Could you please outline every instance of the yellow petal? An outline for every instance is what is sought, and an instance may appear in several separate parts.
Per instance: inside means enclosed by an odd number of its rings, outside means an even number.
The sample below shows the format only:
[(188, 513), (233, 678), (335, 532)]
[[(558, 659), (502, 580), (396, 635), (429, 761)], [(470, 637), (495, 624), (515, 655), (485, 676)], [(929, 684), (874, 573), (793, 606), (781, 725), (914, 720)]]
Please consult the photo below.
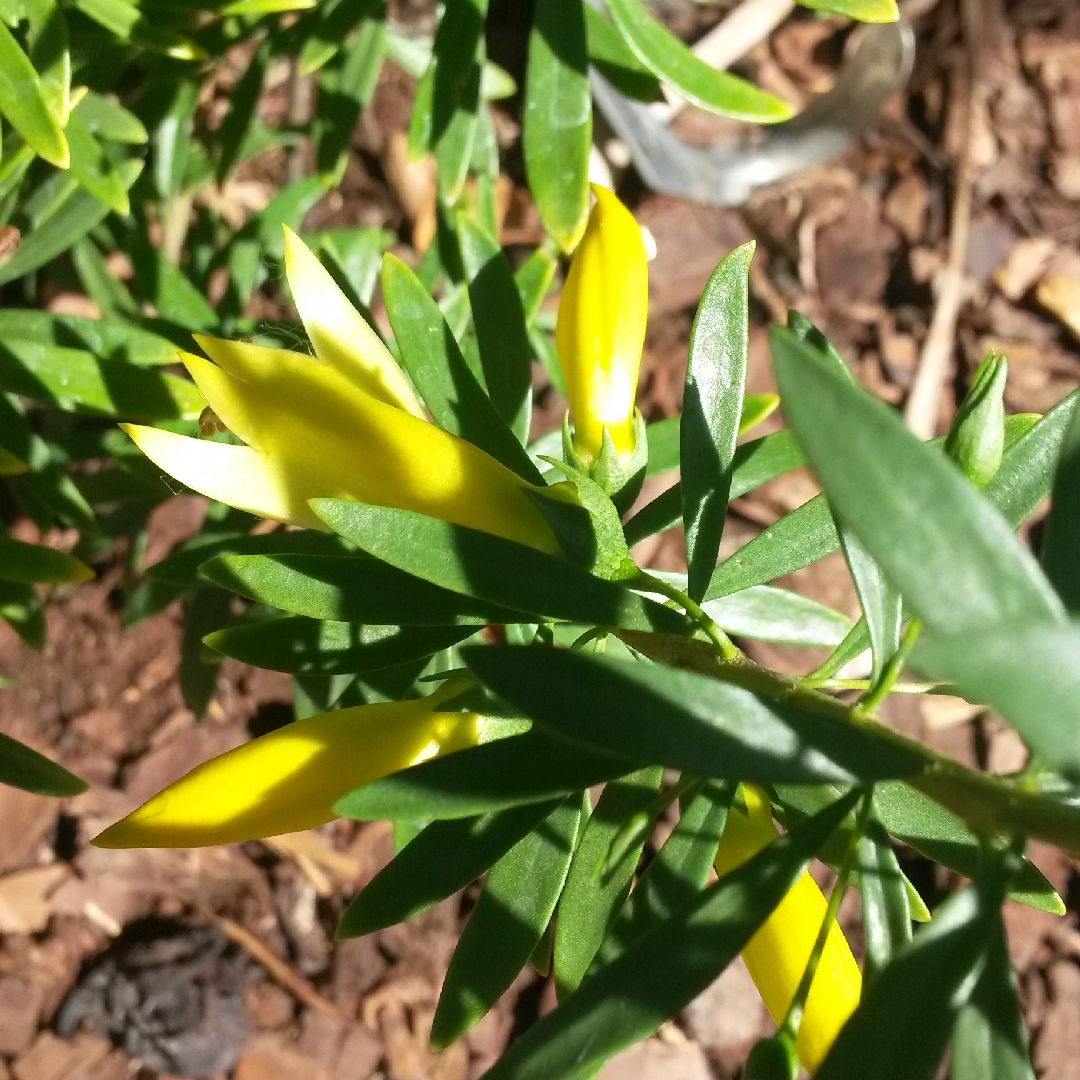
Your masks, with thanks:
[(283, 225), (285, 240), (285, 269), (295, 303), (316, 354), (320, 359), (336, 368), (362, 390), (379, 400), (402, 409), (421, 419), (425, 417), (423, 408), (405, 375), (379, 337), (353, 306), (329, 273), (295, 232)]
[(360, 706), (317, 715), (290, 724), (202, 764), (100, 834), (91, 843), (104, 848), (205, 846), (261, 838), (315, 827), (334, 818), (333, 803), (352, 789), (431, 757), (477, 743), (480, 720), (475, 714), (432, 712), (449, 694), (445, 689), (421, 700)]
[(616, 451), (622, 456), (634, 452), (633, 420), (639, 369), (645, 333), (648, 303), (647, 255), (638, 224), (613, 193), (594, 185), (595, 202), (583, 237), (574, 256), (561, 296), (556, 329), (556, 346), (565, 381), (573, 425), (575, 449), (584, 462), (591, 464), (600, 455), (604, 427), (608, 429)]
[(272, 468), (265, 456), (248, 447), (194, 439), (159, 429), (133, 424), (120, 425), (149, 458), (164, 471), (187, 487), (217, 501), (263, 517), (313, 528), (325, 528), (311, 511), (305, 498), (296, 495), (283, 486), (280, 471)]
[(278, 519), (300, 522), (299, 504), (318, 497), (341, 498), (412, 510), (551, 552), (559, 550), (547, 524), (526, 493), (527, 483), (476, 446), (363, 392), (334, 368), (302, 354), (237, 342), (198, 338), (218, 366), (188, 354), (180, 354), (207, 401), (226, 426), (260, 452), (265, 468), (273, 475), (279, 506), (288, 508), (289, 517)]
[[(793, 999), (826, 913), (827, 901), (809, 873), (803, 874), (743, 950), (742, 957), (774, 1022), (781, 1023)], [(840, 1030), (860, 1000), (862, 975), (841, 930), (835, 923), (830, 929), (795, 1042), (801, 1063), (812, 1074), (817, 1070)], [(777, 836), (768, 799), (758, 788), (742, 785), (748, 814), (733, 805), (714, 864), (721, 878), (771, 843)]]

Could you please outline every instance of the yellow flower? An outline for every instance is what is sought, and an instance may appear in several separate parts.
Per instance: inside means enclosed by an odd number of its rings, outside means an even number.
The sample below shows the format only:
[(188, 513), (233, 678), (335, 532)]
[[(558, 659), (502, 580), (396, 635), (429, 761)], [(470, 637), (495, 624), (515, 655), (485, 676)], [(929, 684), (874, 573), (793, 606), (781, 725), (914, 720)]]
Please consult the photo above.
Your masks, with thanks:
[[(827, 901), (809, 873), (804, 873), (742, 951), (743, 960), (773, 1020), (780, 1025), (789, 1009), (825, 916)], [(819, 1067), (840, 1030), (858, 1004), (861, 993), (862, 975), (840, 928), (833, 923), (812, 984), (795, 1043), (801, 1063), (812, 1075)], [(715, 861), (716, 872), (723, 877), (772, 842), (777, 835), (768, 799), (760, 789), (744, 784), (742, 788), (748, 814), (736, 806), (732, 806)]]
[(460, 688), (447, 685), (428, 698), (342, 709), (296, 721), (200, 765), (97, 836), (91, 843), (103, 848), (204, 846), (244, 841), (312, 828), (334, 819), (333, 804), (349, 791), (383, 776), (435, 756), (476, 744), (482, 721), (473, 713), (436, 713), (438, 706)]
[(584, 463), (591, 466), (600, 456), (605, 428), (620, 459), (631, 456), (635, 449), (634, 418), (638, 376), (645, 333), (648, 303), (647, 255), (638, 223), (612, 192), (594, 185), (595, 202), (583, 237), (574, 256), (560, 300), (556, 330), (556, 346), (564, 378), (574, 430), (574, 449)]
[(212, 361), (187, 353), (179, 354), (218, 420), (248, 445), (211, 442), (139, 425), (122, 426), (156, 465), (189, 487), (219, 501), (265, 517), (313, 528), (322, 527), (307, 503), (314, 497), (340, 498), (417, 511), (553, 553), (558, 550), (553, 535), (526, 492), (530, 485), (479, 448), (427, 421), (407, 379), (388, 351), (299, 238), (287, 233), (286, 262), (292, 292), (318, 356), (200, 336), (196, 339)]

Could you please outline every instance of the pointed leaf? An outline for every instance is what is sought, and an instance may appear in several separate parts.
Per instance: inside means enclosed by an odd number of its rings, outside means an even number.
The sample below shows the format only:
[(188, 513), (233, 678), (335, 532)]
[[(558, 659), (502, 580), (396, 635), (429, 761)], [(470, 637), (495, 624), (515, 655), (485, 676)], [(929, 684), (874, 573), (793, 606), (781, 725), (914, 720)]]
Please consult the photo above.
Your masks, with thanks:
[(716, 564), (726, 513), (745, 384), (748, 349), (748, 275), (756, 244), (752, 241), (734, 250), (720, 262), (710, 279), (699, 304), (691, 332), (681, 426), (681, 481), (688, 575), (688, 596), (700, 602)]
[(0, 732), (0, 782), (40, 795), (65, 797), (79, 794), (87, 789), (88, 785), (59, 765), (18, 741)]
[(22, 542), (0, 534), (0, 579), (11, 582), (40, 583), (80, 582), (90, 580), (95, 574), (88, 566), (64, 552), (41, 545)]
[(1060, 454), (1054, 478), (1051, 510), (1046, 521), (1041, 559), (1044, 569), (1066, 608), (1074, 617), (1080, 614), (1080, 411), (1076, 411), (1061, 441)]
[(49, 108), (39, 75), (27, 56), (6, 26), (0, 21), (0, 112), (38, 154), (51, 164), (63, 169), (68, 167), (70, 159), (68, 145), (60, 124)]
[(105, 153), (97, 139), (89, 131), (77, 110), (68, 119), (65, 133), (70, 150), (70, 171), (83, 187), (117, 214), (127, 216), (130, 211), (127, 189), (122, 178)]

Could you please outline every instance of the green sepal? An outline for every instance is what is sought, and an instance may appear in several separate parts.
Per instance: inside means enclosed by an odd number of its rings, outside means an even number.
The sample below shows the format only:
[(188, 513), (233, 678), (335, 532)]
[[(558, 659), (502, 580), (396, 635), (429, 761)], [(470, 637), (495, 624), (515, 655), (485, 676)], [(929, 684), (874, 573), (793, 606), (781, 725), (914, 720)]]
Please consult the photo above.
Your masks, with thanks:
[(963, 472), (976, 487), (983, 488), (992, 480), (1001, 464), (1004, 448), (1004, 393), (1008, 369), (1005, 356), (991, 353), (980, 364), (973, 381), (954, 418), (944, 444), (945, 453), (958, 464)]
[(612, 442), (608, 430), (604, 428), (601, 454), (591, 466), (582, 460), (574, 449), (573, 436), (568, 413), (563, 418), (563, 456), (565, 462), (597, 483), (601, 489), (611, 500), (620, 515), (625, 514), (635, 502), (645, 478), (648, 454), (646, 426), (640, 410), (635, 409), (634, 422), (635, 449), (628, 458), (621, 459)]

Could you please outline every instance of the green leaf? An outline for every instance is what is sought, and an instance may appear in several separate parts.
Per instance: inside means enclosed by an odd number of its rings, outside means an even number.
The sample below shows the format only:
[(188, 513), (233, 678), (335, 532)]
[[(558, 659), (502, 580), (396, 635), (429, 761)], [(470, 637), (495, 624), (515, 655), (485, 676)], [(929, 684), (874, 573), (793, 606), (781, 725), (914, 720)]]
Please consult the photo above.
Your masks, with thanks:
[(587, 1080), (614, 1054), (651, 1034), (707, 987), (734, 958), (791, 887), (815, 853), (855, 803), (850, 795), (790, 834), (773, 843), (633, 943), (617, 960), (584, 981), (580, 989), (521, 1036), (485, 1076), (485, 1080)]
[(713, 865), (736, 785), (726, 782), (706, 781), (681, 810), (678, 823), (642, 874), (629, 898), (615, 918), (590, 970), (590, 975), (620, 956), (633, 942), (664, 923), (671, 915), (691, 905), (705, 885)]
[[(85, 190), (77, 189), (45, 222), (24, 238), (15, 254), (0, 266), (0, 285), (36, 270), (63, 252), (102, 221), (110, 213), (110, 208)], [(127, 159), (116, 168), (126, 190), (130, 188), (143, 169), (143, 161), (135, 159)]]
[(0, 732), (0, 782), (40, 795), (64, 797), (77, 795), (87, 790), (88, 784), (54, 762), (22, 743)]
[(871, 682), (876, 684), (881, 677), (887, 664), (899, 647), (902, 621), (902, 602), (900, 594), (887, 580), (878, 565), (854, 532), (846, 528), (838, 531), (844, 553), (860, 602), (866, 620), (871, 647), (872, 659)]
[(471, 218), (461, 213), (458, 217), (458, 238), (468, 285), (470, 303), (487, 392), (499, 413), (521, 443), (527, 442), (532, 409), (531, 350), (522, 301), (508, 260), (495, 239)]
[(992, 933), (1004, 892), (1004, 875), (995, 874), (952, 895), (935, 913), (933, 920), (922, 928), (870, 985), (854, 1014), (844, 1026), (816, 1075), (817, 1080), (931, 1080), (936, 1074), (958, 1012), (970, 996), (986, 962), (987, 936)]
[(1060, 455), (1054, 478), (1051, 510), (1046, 521), (1041, 557), (1043, 568), (1066, 608), (1073, 616), (1080, 614), (1080, 560), (1077, 556), (1080, 551), (1080, 410), (1073, 414), (1061, 442)]
[(927, 634), (919, 642), (914, 658), (920, 669), (955, 683), (957, 692), (967, 699), (991, 705), (1041, 757), (1072, 779), (1080, 778), (1080, 730), (1074, 720), (1080, 709), (1080, 626), (1074, 623), (1066, 627), (1043, 624), (974, 628), (951, 634)]
[(584, 624), (685, 633), (691, 624), (683, 615), (639, 596), (617, 583), (601, 580), (565, 561), (495, 536), (408, 511), (337, 500), (319, 499), (310, 502), (315, 513), (330, 527), (363, 550), (411, 574), (456, 593), (529, 614)]
[[(790, 431), (781, 431), (736, 447), (734, 456), (729, 498), (734, 499), (803, 464), (805, 459)], [(681, 484), (675, 484), (651, 502), (626, 523), (624, 530), (627, 541), (631, 546), (648, 536), (672, 527), (681, 520)], [(713, 581), (730, 559), (715, 571), (706, 598), (724, 594), (713, 590)], [(670, 468), (678, 467), (677, 455)], [(652, 446), (650, 442), (650, 466), (652, 462)]]
[(6, 26), (0, 21), (0, 111), (33, 150), (51, 164), (63, 169), (68, 167), (70, 159), (68, 145), (61, 125), (50, 109), (40, 77), (27, 56)]
[(631, 759), (574, 748), (572, 753), (567, 743), (534, 730), (421, 763), (362, 787), (339, 799), (333, 808), (339, 815), (360, 820), (416, 820), (472, 817), (515, 806), (545, 801), (622, 776), (642, 764)]
[(756, 244), (752, 241), (733, 250), (717, 266), (700, 301), (692, 328), (685, 384), (680, 443), (682, 502), (688, 572), (688, 596), (700, 602), (716, 565), (727, 508), (744, 393), (748, 347), (748, 275)]
[(149, 138), (148, 132), (140, 120), (132, 113), (117, 102), (90, 89), (74, 111), (90, 133), (106, 140), (136, 145), (145, 144)]
[(1029, 1059), (1027, 1037), (1017, 995), (1016, 979), (1009, 957), (1004, 929), (1000, 916), (993, 921), (985, 966), (969, 1002), (961, 1011), (954, 1026), (951, 1059), (951, 1080), (1034, 1080), (1035, 1075)]
[[(368, 555), (330, 556), (281, 553), (283, 554), (225, 555), (203, 561), (198, 570), (204, 578), (251, 599), (301, 616), (338, 622), (420, 626), (476, 626), (494, 622), (516, 621), (520, 616), (510, 610), (450, 592)], [(182, 575), (176, 572), (161, 575), (164, 580), (181, 580)]]
[(660, 91), (660, 80), (646, 67), (642, 64), (628, 47), (613, 24), (598, 10), (590, 4), (584, 5), (589, 62), (623, 95), (646, 102), (652, 102)]
[(95, 573), (82, 562), (63, 552), (40, 545), (26, 543), (0, 535), (0, 579), (11, 582), (34, 583), (55, 583), (88, 581)]
[(589, 209), (588, 160), (592, 137), (592, 105), (587, 72), (586, 17), (582, 0), (536, 0), (529, 40), (523, 118), (522, 143), (528, 184), (545, 228), (565, 252), (573, 249), (585, 226)]
[(352, 3), (347, 0), (330, 0), (320, 5), (304, 20), (310, 19), (310, 32), (306, 35), (297, 64), (298, 74), (304, 76), (312, 74), (328, 62), (339, 50), (359, 21), (382, 0), (362, 0), (358, 3)]
[(74, 0), (73, 6), (109, 31), (122, 41), (134, 43), (181, 60), (207, 59), (207, 53), (199, 45), (167, 28), (153, 25), (148, 19), (144, 18), (138, 7), (126, 0)]
[(0, 341), (18, 339), (85, 350), (99, 356), (144, 367), (159, 366), (176, 363), (176, 349), (172, 342), (146, 330), (105, 319), (93, 319), (29, 309), (0, 309)]
[(852, 628), (852, 621), (846, 616), (795, 592), (766, 586), (754, 586), (735, 594), (707, 602), (703, 608), (727, 633), (742, 637), (796, 645), (835, 647), (840, 644)]
[(865, 976), (869, 984), (887, 965), (893, 955), (911, 939), (911, 911), (905, 878), (887, 836), (879, 830), (872, 829), (860, 840), (856, 867), (862, 903), (862, 914), (866, 945)]
[(515, 273), (515, 282), (518, 289), (527, 327), (532, 327), (539, 313), (541, 305), (549, 291), (557, 268), (557, 262), (553, 255), (544, 247), (537, 247), (519, 267)]
[(45, 621), (41, 602), (31, 584), (7, 582), (0, 580), (0, 617), (9, 623), (22, 640), (32, 648), (41, 649), (45, 643)]
[(193, 382), (158, 370), (98, 357), (88, 352), (18, 339), (5, 339), (0, 345), (0, 387), (63, 410), (152, 422), (171, 419), (195, 419), (206, 405)]
[(606, 0), (607, 7), (623, 39), (642, 64), (671, 86), (690, 103), (712, 113), (751, 123), (775, 123), (788, 119), (794, 112), (789, 104), (760, 90), (744, 80), (725, 72), (715, 70), (692, 53), (688, 47), (653, 18), (638, 0)]
[(611, 921), (626, 901), (646, 836), (626, 850), (617, 864), (602, 874), (614, 841), (629, 818), (648, 807), (655, 799), (662, 777), (662, 768), (653, 766), (607, 783), (585, 827), (573, 857), (559, 904), (554, 943), (553, 966), (556, 988), (560, 1000), (577, 988), (601, 946)]
[(739, 686), (678, 670), (543, 646), (493, 645), (461, 649), (465, 662), (494, 693), (555, 734), (602, 752), (617, 753), (716, 778), (768, 782), (812, 783), (821, 780), (871, 780), (904, 776), (920, 769), (921, 757), (901, 745), (881, 739), (880, 728), (851, 722), (823, 696), (812, 711), (791, 701), (768, 701)]
[(83, 288), (105, 315), (114, 318), (120, 317), (139, 318), (141, 311), (125, 285), (110, 271), (101, 250), (90, 237), (82, 237), (71, 249), (71, 258)]
[(404, 367), (438, 424), (446, 430), (465, 438), (491, 455), (531, 483), (541, 483), (539, 472), (467, 364), (456, 341), (439, 308), (412, 270), (389, 253), (384, 259), (381, 278), (384, 300)]
[(183, 611), (183, 628), (179, 674), (180, 686), (185, 705), (199, 718), (203, 715), (214, 692), (222, 656), (203, 647), (203, 638), (217, 630), (230, 619), (231, 596), (222, 589), (202, 587), (191, 592), (185, 599)]
[(560, 802), (548, 801), (528, 804), (476, 817), (431, 822), (413, 839), (366, 885), (345, 910), (338, 925), (336, 935), (339, 940), (369, 934), (412, 918), (466, 886), (486, 871), (557, 808)]
[(119, 215), (126, 217), (130, 211), (127, 189), (122, 178), (105, 153), (97, 139), (90, 132), (76, 110), (69, 118), (65, 132), (70, 150), (70, 172), (85, 189)]
[(527, 962), (548, 927), (563, 887), (580, 830), (582, 811), (582, 798), (574, 793), (492, 867), (481, 895), (460, 937), (449, 966), (432, 1024), (431, 1046), (441, 1050), (474, 1026), (495, 1004)]
[(972, 487), (952, 463), (912, 435), (895, 412), (843, 378), (814, 351), (785, 330), (772, 331), (774, 363), (786, 414), (839, 520), (850, 526), (929, 630), (946, 633), (1022, 620), (1063, 623), (1061, 606), (1029, 552), (1022, 547), (1001, 515)]
[(238, 162), (244, 140), (256, 116), (256, 108), (264, 81), (269, 50), (269, 42), (263, 42), (257, 47), (246, 68), (230, 94), (228, 108), (216, 133), (217, 162), (215, 174), (219, 187), (230, 174)]
[(431, 655), (459, 642), (474, 632), (471, 627), (405, 627), (389, 625), (367, 625), (343, 622), (319, 621), (303, 617), (283, 617), (218, 630), (203, 639), (205, 644), (224, 655), (267, 669), (307, 675), (324, 675), (374, 671)]
[(896, 0), (797, 0), (800, 6), (817, 11), (845, 16), (867, 23), (886, 23), (898, 21), (899, 15)]

